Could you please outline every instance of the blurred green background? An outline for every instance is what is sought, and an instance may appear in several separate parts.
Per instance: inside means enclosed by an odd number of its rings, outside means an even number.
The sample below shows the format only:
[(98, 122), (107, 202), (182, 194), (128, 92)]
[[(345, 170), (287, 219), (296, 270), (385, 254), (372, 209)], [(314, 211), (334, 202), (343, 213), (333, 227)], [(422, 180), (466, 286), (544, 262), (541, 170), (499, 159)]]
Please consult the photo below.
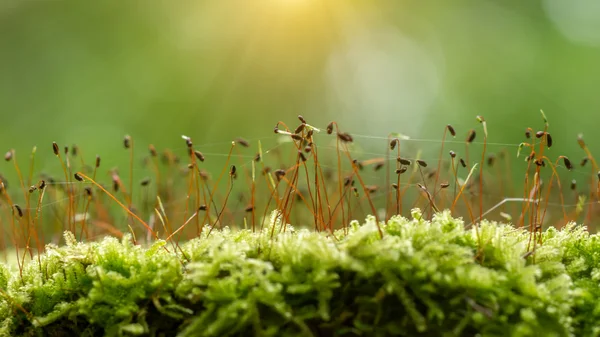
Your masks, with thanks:
[[(272, 128), (278, 119), (296, 126), (296, 115), (301, 114), (312, 124), (323, 127), (332, 119), (350, 133), (384, 137), (390, 132), (401, 132), (415, 138), (439, 139), (446, 123), (451, 123), (464, 136), (469, 128), (479, 128), (474, 116), (483, 115), (489, 123), (490, 141), (515, 145), (522, 141), (525, 127), (543, 128), (538, 109), (543, 109), (549, 117), (556, 149), (552, 153), (583, 156), (574, 140), (579, 132), (586, 134), (592, 149), (600, 148), (594, 142), (600, 105), (600, 2), (593, 0), (470, 1), (278, 0), (150, 1), (46, 1), (4, 0), (0, 2), (0, 149), (15, 149), (23, 159), (35, 144), (40, 148), (36, 166), (41, 170), (53, 170), (61, 167), (51, 156), (51, 141), (57, 141), (61, 146), (78, 143), (90, 162), (96, 153), (102, 154), (107, 167), (123, 164), (128, 155), (122, 148), (122, 135), (131, 134), (137, 144), (184, 149), (181, 134), (191, 136), (202, 151), (211, 152), (209, 144), (226, 143), (239, 135), (248, 138), (273, 137)], [(9, 177), (14, 173), (8, 163), (0, 171)], [(382, 146), (373, 139), (364, 139), (365, 146)], [(214, 152), (226, 153), (227, 146)]]

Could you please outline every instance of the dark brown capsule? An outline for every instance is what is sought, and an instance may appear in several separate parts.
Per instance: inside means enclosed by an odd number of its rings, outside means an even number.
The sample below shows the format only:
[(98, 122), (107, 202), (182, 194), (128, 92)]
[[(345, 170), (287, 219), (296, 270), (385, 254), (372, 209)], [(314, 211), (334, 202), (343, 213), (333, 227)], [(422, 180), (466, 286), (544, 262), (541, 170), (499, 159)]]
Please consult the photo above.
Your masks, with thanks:
[(302, 162), (305, 162), (307, 159), (303, 152), (299, 150), (298, 152), (298, 156), (299, 156)]
[(542, 158), (541, 158), (537, 160), (535, 160), (535, 163), (536, 165), (542, 167), (540, 166), (544, 166), (544, 162)]
[(392, 183), (391, 185), (393, 189), (394, 188), (396, 191), (398, 189), (398, 185), (396, 183)]
[(65, 145), (64, 150), (65, 155), (68, 155), (69, 151), (69, 147), (67, 145), (66, 147)]
[(546, 133), (543, 131), (540, 131), (536, 132), (535, 136), (537, 137), (535, 138), (540, 138)]
[(301, 124), (295, 129), (294, 133), (297, 134), (301, 133), (304, 129), (306, 124), (303, 123)]
[(276, 177), (278, 180), (279, 181), (284, 177), (286, 173), (285, 170), (281, 169), (279, 169), (274, 172)]
[(264, 168), (262, 172), (264, 176), (265, 175), (271, 172), (271, 168), (267, 166), (265, 167)]
[(119, 190), (120, 184), (118, 180), (119, 179), (113, 178), (113, 190), (114, 192), (118, 192)]
[(260, 153), (257, 153), (254, 158), (255, 163), (256, 162), (260, 162), (261, 158)]
[(571, 162), (567, 157), (563, 157), (563, 161), (565, 166), (569, 171), (573, 169), (572, 163)]
[(92, 188), (90, 186), (86, 186), (84, 189), (85, 192), (88, 197), (91, 197), (92, 195)]
[(310, 145), (308, 145), (304, 147), (304, 151), (307, 153), (310, 153), (312, 150), (312, 146)]
[(245, 208), (245, 212), (249, 212), (248, 213), (253, 211), (254, 210), (254, 206), (252, 205), (250, 205)]
[(385, 166), (385, 163), (383, 162), (379, 162), (374, 165), (374, 171), (378, 171)]
[(236, 167), (235, 165), (231, 165), (230, 170), (230, 176), (235, 176), (237, 171)]
[(128, 135), (126, 135), (123, 140), (123, 144), (125, 148), (125, 149), (129, 149), (131, 146), (131, 137)]
[(487, 159), (487, 162), (488, 166), (493, 166), (493, 165), (495, 162), (496, 157), (495, 154), (490, 154)]
[(406, 172), (408, 168), (406, 166), (402, 166), (402, 167), (395, 170), (395, 173), (398, 174), (402, 174)]
[(394, 150), (398, 142), (398, 139), (394, 138), (396, 139), (392, 139), (390, 142), (390, 150)]
[(459, 161), (462, 167), (465, 168), (467, 167), (466, 163), (463, 158), (459, 158), (461, 159)]
[(531, 137), (531, 131), (528, 129), (526, 129), (525, 133), (525, 137), (528, 139), (532, 138)]
[(331, 122), (327, 125), (326, 130), (327, 134), (332, 134), (333, 132), (333, 128), (334, 122)]
[(56, 156), (60, 155), (59, 154), (59, 147), (57, 143), (55, 142), (52, 143), (53, 149), (53, 151)]
[(359, 170), (363, 170), (363, 164), (359, 161), (356, 159), (354, 159), (353, 162), (354, 166), (355, 164)]
[(398, 163), (399, 162), (403, 165), (407, 165), (407, 166), (411, 165), (411, 161), (407, 159), (399, 157), (397, 159)]
[(416, 161), (419, 166), (423, 167), (427, 167), (427, 163), (424, 160), (418, 159)]
[(74, 177), (77, 181), (81, 181), (80, 182), (84, 180), (82, 176), (78, 173), (76, 173), (75, 172)]
[(535, 153), (533, 150), (528, 157), (527, 156), (526, 161), (530, 161), (530, 160), (534, 159), (535, 155)]
[(200, 205), (198, 209), (198, 211), (205, 211), (207, 210), (207, 206), (203, 204), (204, 205)]
[(550, 133), (546, 133), (546, 140), (548, 148), (551, 148), (553, 144), (553, 141), (551, 136)]
[(455, 129), (449, 124), (446, 127), (447, 129), (454, 138), (456, 135)]
[(476, 136), (476, 134), (475, 130), (470, 130), (467, 137), (467, 143), (471, 143), (475, 140)]
[(44, 180), (40, 180), (39, 185), (38, 183), (38, 187), (41, 191), (42, 190), (46, 187), (46, 181)]
[(235, 139), (235, 142), (240, 145), (247, 148), (248, 146), (249, 148), (250, 144), (246, 139), (239, 137)]
[(450, 152), (449, 150), (449, 156), (450, 154), (451, 158), (455, 158), (456, 157), (456, 153), (455, 152), (451, 150)]
[(349, 143), (353, 141), (353, 137), (349, 134), (347, 133), (338, 133), (337, 135), (338, 137), (342, 142)]
[(196, 157), (196, 158), (202, 162), (204, 162), (205, 158), (204, 156), (200, 151), (196, 150), (195, 149), (194, 154)]
[(140, 181), (140, 185), (143, 186), (148, 186), (151, 180), (148, 176), (147, 178), (145, 178)]
[(37, 186), (33, 185), (31, 186), (30, 186), (28, 191), (30, 192), (28, 193), (33, 193), (36, 189), (37, 191)]
[(19, 217), (23, 217), (23, 212), (21, 208), (18, 204), (14, 204), (13, 207), (16, 211)]
[(448, 188), (450, 184), (448, 182), (444, 182), (440, 184), (440, 188), (443, 189), (447, 188), (447, 186)]
[(582, 167), (584, 167), (587, 163), (589, 160), (589, 158), (587, 157), (585, 157), (581, 160), (580, 165)]
[(290, 137), (295, 140), (297, 141), (301, 141), (303, 139), (302, 136), (301, 136), (297, 134), (291, 134)]
[(571, 182), (571, 185), (570, 186), (571, 190), (575, 190), (576, 188), (576, 181), (574, 178)]
[(307, 139), (311, 139), (311, 138), (313, 135), (314, 131), (312, 129), (307, 132), (306, 137)]
[(181, 137), (185, 140), (187, 148), (192, 148), (193, 144), (191, 138), (187, 136), (183, 136)]
[(348, 186), (352, 184), (353, 180), (352, 177), (345, 177), (344, 180), (344, 186)]
[(302, 115), (298, 115), (298, 119), (304, 124), (306, 124), (306, 122)]
[(6, 153), (4, 157), (4, 158), (6, 161), (10, 161), (13, 157), (13, 152), (12, 150), (7, 152)]
[(71, 148), (71, 154), (74, 158), (75, 157), (78, 155), (79, 151), (79, 149), (77, 145), (75, 144), (73, 144)]
[(370, 186), (365, 186), (366, 191), (370, 194), (372, 194), (378, 191), (378, 186), (374, 185), (368, 185)]
[(97, 169), (100, 165), (101, 159), (99, 155), (97, 155), (96, 158), (95, 162), (95, 166)]

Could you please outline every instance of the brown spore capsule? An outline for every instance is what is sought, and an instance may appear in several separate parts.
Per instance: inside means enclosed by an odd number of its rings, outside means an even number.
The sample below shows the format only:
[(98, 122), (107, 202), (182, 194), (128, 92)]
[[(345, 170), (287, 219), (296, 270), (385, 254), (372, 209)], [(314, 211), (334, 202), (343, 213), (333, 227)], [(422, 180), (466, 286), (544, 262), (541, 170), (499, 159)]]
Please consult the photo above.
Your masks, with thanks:
[(571, 162), (567, 157), (563, 157), (563, 161), (565, 166), (569, 171), (573, 169), (573, 166)]
[(95, 162), (95, 166), (97, 169), (100, 165), (101, 159), (99, 155), (97, 155), (96, 158)]
[(531, 137), (531, 131), (528, 129), (526, 129), (525, 133), (525, 137), (528, 139), (532, 138)]
[(585, 157), (581, 160), (580, 165), (582, 167), (584, 167), (587, 163), (589, 160), (589, 158), (587, 157)]
[(298, 115), (298, 119), (304, 124), (306, 124), (306, 122), (302, 115)]
[(253, 211), (254, 210), (254, 206), (252, 205), (247, 206), (244, 210), (244, 211), (248, 213), (249, 213)]
[(398, 174), (402, 174), (406, 172), (408, 168), (406, 166), (402, 166), (402, 167), (395, 170), (395, 173)]
[(411, 166), (411, 161), (409, 160), (404, 158), (398, 157), (397, 160), (399, 162), (403, 165), (409, 166), (410, 164)]
[(74, 176), (74, 178), (78, 181), (82, 182), (84, 180), (82, 176), (78, 173), (75, 173)]
[(147, 178), (145, 178), (140, 181), (140, 185), (143, 186), (148, 186), (151, 180), (148, 176)]
[(53, 142), (52, 145), (54, 154), (57, 156), (59, 155), (59, 147), (57, 143), (55, 142)]
[(276, 177), (278, 180), (278, 181), (282, 179), (285, 175), (286, 174), (285, 170), (281, 169), (279, 169), (274, 172)]
[(487, 159), (487, 162), (488, 166), (493, 166), (493, 165), (495, 162), (496, 157), (495, 154), (490, 154)]
[(302, 136), (301, 136), (297, 134), (291, 134), (290, 136), (293, 140), (300, 141), (303, 139)]
[(246, 139), (239, 137), (235, 139), (235, 142), (240, 145), (247, 148), (248, 146), (249, 148), (250, 144)]
[(475, 140), (476, 136), (476, 134), (475, 130), (470, 130), (467, 137), (467, 143), (471, 143)]
[(546, 133), (543, 131), (540, 131), (536, 132), (535, 136), (537, 137), (535, 138), (540, 138)]
[(333, 128), (334, 122), (331, 122), (327, 125), (326, 130), (327, 134), (332, 134), (333, 132)]
[(553, 144), (553, 140), (550, 133), (546, 133), (546, 140), (548, 148), (551, 148)]
[(398, 139), (394, 138), (396, 139), (392, 139), (390, 142), (390, 150), (394, 150), (398, 142)]
[(462, 167), (465, 168), (467, 167), (466, 163), (463, 158), (459, 158), (461, 159), (459, 161)]
[(18, 204), (14, 204), (13, 207), (16, 211), (19, 217), (23, 217), (23, 212), (21, 208)]
[(125, 149), (129, 149), (131, 146), (131, 137), (129, 135), (125, 135), (123, 140), (123, 144), (125, 148)]
[(13, 157), (13, 152), (12, 150), (7, 152), (6, 153), (4, 157), (5, 161), (10, 161)]
[(447, 186), (448, 188), (450, 184), (448, 182), (444, 182), (440, 184), (440, 188), (443, 189), (447, 188)]
[(423, 167), (427, 167), (427, 163), (424, 160), (418, 159), (416, 161), (419, 166)]
[(204, 204), (202, 205), (200, 205), (198, 209), (198, 211), (205, 211), (207, 210), (207, 206)]
[(294, 133), (297, 134), (301, 133), (304, 129), (306, 124), (303, 123), (301, 124), (295, 129)]
[(575, 179), (574, 178), (571, 182), (570, 188), (572, 189), (570, 190), (575, 190), (577, 185), (577, 184)]
[(343, 142), (348, 143), (353, 142), (353, 138), (350, 134), (346, 133), (338, 133), (338, 138)]
[(450, 154), (451, 158), (455, 158), (456, 157), (456, 153), (455, 152), (451, 150), (450, 152), (449, 150), (449, 156)]
[(456, 135), (455, 129), (449, 124), (446, 127), (447, 129), (454, 138)]
[(202, 162), (204, 162), (205, 158), (204, 156), (200, 151), (196, 150), (195, 149), (194, 154), (196, 157), (196, 158)]

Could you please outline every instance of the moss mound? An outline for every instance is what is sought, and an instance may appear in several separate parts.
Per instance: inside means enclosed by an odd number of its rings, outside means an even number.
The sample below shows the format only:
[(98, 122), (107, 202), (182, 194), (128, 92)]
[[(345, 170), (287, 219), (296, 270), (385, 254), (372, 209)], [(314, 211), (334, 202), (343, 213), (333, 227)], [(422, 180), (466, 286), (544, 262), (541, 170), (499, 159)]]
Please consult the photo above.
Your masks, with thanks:
[(482, 250), (478, 249), (475, 230), (464, 230), (464, 224), (445, 212), (437, 214), (432, 221), (423, 220), (418, 210), (413, 210), (413, 220), (397, 217), (382, 225), (384, 237), (380, 239), (373, 217), (361, 225), (355, 222), (346, 233), (341, 230), (332, 235), (291, 228), (270, 238), (271, 228), (280, 233), (283, 225), (274, 216), (271, 227), (261, 232), (220, 230), (181, 245), (179, 250), (160, 240), (148, 248), (132, 245), (129, 239), (106, 238), (100, 242), (78, 243), (68, 232), (66, 247), (49, 246), (45, 254), (27, 264), (21, 275), (0, 265), (0, 335), (11, 336), (474, 336), (600, 336), (599, 278), (600, 239), (573, 225), (563, 230), (548, 229), (543, 235), (543, 243), (534, 254), (526, 254), (529, 235), (508, 225), (484, 222), (480, 228)]

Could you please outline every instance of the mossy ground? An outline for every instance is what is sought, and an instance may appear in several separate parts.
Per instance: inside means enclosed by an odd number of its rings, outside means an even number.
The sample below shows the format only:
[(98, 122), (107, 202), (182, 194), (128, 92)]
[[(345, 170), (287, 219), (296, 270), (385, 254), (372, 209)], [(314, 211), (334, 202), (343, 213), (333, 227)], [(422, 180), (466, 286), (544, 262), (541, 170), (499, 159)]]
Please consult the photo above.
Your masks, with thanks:
[[(0, 266), (0, 288), (4, 291), (0, 304), (1, 336), (384, 336), (600, 336), (599, 278), (600, 241), (598, 236), (589, 234), (581, 227), (569, 226), (562, 230), (550, 228), (542, 234), (543, 244), (532, 254), (526, 254), (529, 236), (526, 231), (498, 223), (483, 222), (480, 227), (481, 249), (474, 229), (464, 229), (463, 223), (443, 211), (427, 222), (416, 209), (411, 220), (396, 216), (382, 226), (384, 237), (380, 238), (373, 217), (361, 225), (354, 221), (347, 231), (339, 230), (332, 235), (287, 227), (283, 233), (281, 223), (274, 217), (272, 227), (261, 232), (218, 230), (176, 247), (160, 240), (146, 248), (132, 244), (130, 239), (106, 238), (99, 242), (80, 243), (68, 232), (65, 247), (49, 246), (39, 262), (35, 258), (25, 266), (22, 275)], [(269, 236), (273, 226), (277, 235)]]

